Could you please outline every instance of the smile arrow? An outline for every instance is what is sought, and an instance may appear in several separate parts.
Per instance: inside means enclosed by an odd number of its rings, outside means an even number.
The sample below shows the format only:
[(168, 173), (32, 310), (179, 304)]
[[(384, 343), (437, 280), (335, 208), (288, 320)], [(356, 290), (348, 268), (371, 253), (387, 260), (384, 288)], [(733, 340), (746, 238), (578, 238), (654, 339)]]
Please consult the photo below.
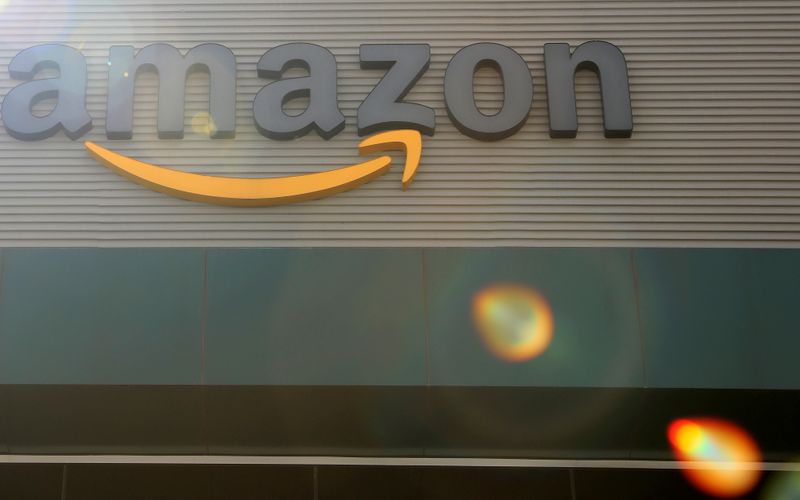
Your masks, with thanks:
[[(259, 206), (283, 204), (322, 198), (354, 188), (383, 174), (389, 169), (392, 159), (388, 156), (383, 156), (357, 164), (327, 171), (294, 176), (270, 178), (243, 178), (212, 176), (183, 172), (138, 161), (104, 148), (90, 141), (85, 141), (85, 147), (94, 158), (118, 173), (148, 188), (184, 199), (231, 206)], [(402, 182), (404, 191), (412, 180), (420, 161), (422, 145), (420, 132), (413, 130), (395, 130), (376, 134), (365, 139), (359, 145), (359, 154), (363, 155), (390, 150), (403, 150), (406, 156)]]

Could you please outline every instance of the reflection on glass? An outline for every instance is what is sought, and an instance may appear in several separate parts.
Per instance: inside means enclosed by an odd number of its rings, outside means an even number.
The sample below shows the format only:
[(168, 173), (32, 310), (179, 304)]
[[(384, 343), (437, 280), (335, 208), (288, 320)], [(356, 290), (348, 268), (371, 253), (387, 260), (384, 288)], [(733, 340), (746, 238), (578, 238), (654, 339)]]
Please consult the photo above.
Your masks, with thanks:
[(748, 492), (758, 483), (761, 472), (761, 455), (757, 445), (747, 432), (737, 425), (725, 420), (712, 418), (681, 418), (670, 423), (667, 434), (671, 445), (686, 477), (695, 487), (709, 495), (724, 498), (738, 497)]
[(525, 286), (510, 284), (498, 284), (489, 286), (476, 293), (473, 299), (473, 319), (482, 339), (489, 350), (501, 359), (514, 362), (520, 362), (532, 359), (546, 350), (551, 341), (553, 333), (553, 319), (551, 309), (546, 300), (537, 292)]
[(800, 471), (791, 471), (787, 472), (781, 472), (777, 473), (770, 478), (760, 497), (763, 500), (800, 500)]

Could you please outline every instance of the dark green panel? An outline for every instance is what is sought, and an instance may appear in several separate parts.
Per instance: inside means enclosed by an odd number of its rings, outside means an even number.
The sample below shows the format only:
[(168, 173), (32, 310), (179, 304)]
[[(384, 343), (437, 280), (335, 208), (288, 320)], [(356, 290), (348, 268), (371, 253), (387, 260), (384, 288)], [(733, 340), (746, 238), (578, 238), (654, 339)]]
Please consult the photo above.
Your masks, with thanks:
[[(6, 390), (6, 386), (3, 386), (0, 379), (0, 454), (4, 453), (8, 453), (8, 447), (7, 442), (10, 432), (8, 428), (9, 422), (9, 409), (8, 405), (2, 403), (8, 400), (8, 396)], [(2, 284), (4, 250), (0, 249), (0, 287)], [(0, 303), (2, 300), (2, 288), (0, 288)], [(0, 339), (2, 336), (2, 331), (0, 331)]]
[(8, 440), (11, 434), (10, 427), (10, 408), (7, 402), (9, 398), (6, 385), (0, 385), (0, 454), (8, 453)]
[(25, 385), (6, 385), (4, 404), (9, 407), (8, 434), (9, 452), (17, 454), (103, 454), (107, 453), (128, 454), (202, 454), (207, 453), (202, 386), (196, 385), (186, 386), (76, 385)]
[[(635, 387), (644, 386), (630, 255), (635, 255), (647, 383), (655, 387), (763, 388), (784, 389), (800, 388), (800, 375), (795, 358), (800, 349), (800, 316), (796, 312), (800, 290), (800, 251), (728, 249), (337, 249), (211, 250), (206, 382), (213, 384), (298, 384), (425, 385), (425, 309), (429, 318), (431, 382), (436, 385), (481, 385)], [(192, 384), (200, 381), (204, 265), (202, 249), (4, 249), (0, 261), (0, 383), (133, 384)], [(473, 299), (477, 291), (496, 283), (517, 283), (537, 290), (550, 302), (555, 318), (555, 336), (547, 352), (532, 360), (518, 363), (504, 361), (489, 351), (474, 326)]]
[(640, 389), (563, 387), (480, 387), (448, 386), (428, 388), (430, 420), (426, 455), (446, 457), (481, 456), (489, 457), (588, 458), (627, 458), (635, 444), (632, 430), (640, 425), (643, 395)]
[(648, 386), (659, 387), (717, 388), (756, 388), (762, 385), (761, 376), (756, 363), (756, 350), (760, 343), (754, 293), (748, 272), (749, 254), (747, 250), (638, 250), (634, 251), (640, 295), (641, 318), (645, 341)]
[(422, 386), (296, 386), (215, 386), (205, 386), (208, 453), (226, 455), (280, 455), (353, 456), (373, 455), (390, 456), (423, 456), (429, 429), (426, 387)]
[(12, 428), (0, 440), (8, 439), (11, 454), (190, 454), (300, 456), (394, 456), (597, 459), (672, 459), (666, 428), (675, 419), (690, 416), (712, 416), (738, 423), (757, 441), (765, 461), (796, 461), (800, 442), (798, 390), (776, 390), (507, 387), (293, 386), (66, 386), (27, 385), (5, 386), (0, 404), (13, 410)]
[(748, 252), (749, 269), (748, 282), (757, 317), (756, 328), (748, 333), (756, 338), (754, 350), (756, 368), (763, 387), (778, 389), (800, 389), (800, 250), (760, 250)]
[[(640, 338), (637, 331), (635, 300), (629, 251), (616, 249), (496, 249), (437, 249), (425, 250), (427, 296), (429, 301), (431, 382), (436, 385), (557, 386), (623, 387), (641, 386), (643, 382)], [(511, 362), (490, 352), (476, 327), (473, 312), (476, 293), (495, 284), (517, 284), (535, 290), (549, 302), (554, 324), (552, 341), (546, 351), (531, 360)]]
[(22, 249), (4, 251), (2, 294), (0, 303), (0, 383), (124, 384), (191, 384), (200, 382), (201, 316), (203, 280), (203, 252), (199, 250), (128, 249), (122, 250), (78, 249)]
[(425, 348), (420, 250), (384, 249), (273, 249), (269, 250), (211, 250), (208, 255), (208, 313), (206, 355), (206, 382), (210, 384), (309, 384), (413, 385), (426, 383)]
[(796, 461), (800, 443), (800, 428), (797, 424), (800, 419), (800, 393), (791, 390), (733, 389), (646, 389), (642, 391), (643, 401), (643, 410), (638, 416), (637, 425), (631, 428), (634, 446), (631, 450), (629, 458), (649, 460), (667, 460), (675, 457), (668, 441), (667, 430), (672, 421), (680, 418), (705, 417), (719, 418), (737, 424), (749, 434), (758, 445), (764, 461)]

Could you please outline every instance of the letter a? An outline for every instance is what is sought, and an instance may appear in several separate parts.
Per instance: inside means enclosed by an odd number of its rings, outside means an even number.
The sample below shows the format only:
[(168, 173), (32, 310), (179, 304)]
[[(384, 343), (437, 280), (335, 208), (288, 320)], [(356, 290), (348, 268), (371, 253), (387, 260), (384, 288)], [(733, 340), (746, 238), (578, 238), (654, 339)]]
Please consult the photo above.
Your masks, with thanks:
[[(254, 118), (259, 131), (265, 136), (276, 139), (290, 139), (302, 136), (314, 129), (325, 139), (331, 138), (344, 128), (345, 120), (337, 105), (337, 71), (335, 58), (327, 49), (313, 44), (301, 43), (291, 43), (272, 48), (262, 56), (257, 66), (259, 76), (263, 78), (280, 78), (285, 71), (294, 67), (304, 67), (309, 73), (307, 77), (285, 78), (266, 85), (257, 93), (253, 106)], [(300, 114), (295, 116), (287, 115), (283, 110), (283, 105), (290, 100), (299, 97), (309, 97), (308, 107)]]
[[(5, 97), (2, 107), (2, 118), (9, 135), (17, 139), (31, 141), (44, 139), (55, 134), (62, 128), (73, 141), (87, 132), (92, 128), (92, 120), (85, 108), (87, 71), (84, 56), (77, 50), (65, 45), (55, 44), (44, 44), (25, 49), (14, 57), (9, 64), (9, 73), (12, 78), (30, 80), (15, 87)], [(32, 108), (37, 102), (50, 98), (57, 98), (57, 103), (52, 112), (45, 116), (37, 117), (32, 114)], [(46, 68), (55, 68), (60, 72), (59, 77), (33, 80), (36, 74)]]

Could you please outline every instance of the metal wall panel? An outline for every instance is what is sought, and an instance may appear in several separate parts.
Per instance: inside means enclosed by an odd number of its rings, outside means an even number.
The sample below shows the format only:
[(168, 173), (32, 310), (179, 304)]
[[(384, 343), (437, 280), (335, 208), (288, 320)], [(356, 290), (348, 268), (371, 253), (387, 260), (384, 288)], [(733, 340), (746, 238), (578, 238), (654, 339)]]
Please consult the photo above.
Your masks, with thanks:
[[(16, 141), (0, 127), (0, 246), (724, 246), (797, 247), (800, 233), (800, 0), (587, 1), (361, 0), (274, 1), (146, 0), (10, 0), (0, 13), (0, 99), (19, 82), (9, 78), (7, 64), (18, 51), (38, 43), (61, 42), (83, 50), (89, 65), (88, 108), (95, 126), (85, 137), (144, 161), (205, 173), (238, 176), (283, 175), (327, 169), (358, 162), (355, 110), (384, 72), (358, 69), (358, 44), (385, 42), (430, 43), (432, 65), (407, 98), (436, 108), (436, 136), (424, 139), (423, 163), (408, 192), (400, 189), (400, 168), (355, 190), (322, 200), (278, 207), (228, 208), (185, 201), (147, 190), (90, 160), (80, 143), (60, 135), (38, 142)], [(165, 41), (184, 51), (202, 42), (219, 42), (234, 50), (238, 63), (237, 131), (235, 140), (213, 140), (192, 130), (192, 120), (202, 128), (208, 93), (208, 78), (197, 74), (188, 81), (186, 136), (183, 140), (157, 140), (155, 125), (156, 77), (141, 77), (137, 85), (134, 136), (130, 141), (107, 141), (104, 132), (108, 47), (117, 43), (139, 47)], [(289, 142), (269, 140), (255, 130), (251, 108), (254, 95), (267, 81), (256, 77), (256, 61), (268, 48), (291, 41), (314, 42), (329, 48), (339, 60), (339, 102), (348, 122), (345, 130), (327, 143), (314, 134)], [(460, 47), (485, 40), (511, 45), (527, 60), (535, 81), (534, 105), (526, 126), (510, 139), (486, 144), (461, 135), (446, 116), (442, 94), (445, 65)], [(547, 132), (546, 91), (542, 55), (544, 42), (568, 42), (575, 45), (596, 38), (618, 44), (628, 59), (635, 125), (631, 139), (605, 139), (602, 133), (599, 92), (593, 75), (578, 78), (580, 129), (577, 139), (550, 139)], [(475, 78), (476, 93), (487, 111), (499, 101), (499, 79), (488, 69)], [(46, 101), (37, 111), (47, 113)]]

